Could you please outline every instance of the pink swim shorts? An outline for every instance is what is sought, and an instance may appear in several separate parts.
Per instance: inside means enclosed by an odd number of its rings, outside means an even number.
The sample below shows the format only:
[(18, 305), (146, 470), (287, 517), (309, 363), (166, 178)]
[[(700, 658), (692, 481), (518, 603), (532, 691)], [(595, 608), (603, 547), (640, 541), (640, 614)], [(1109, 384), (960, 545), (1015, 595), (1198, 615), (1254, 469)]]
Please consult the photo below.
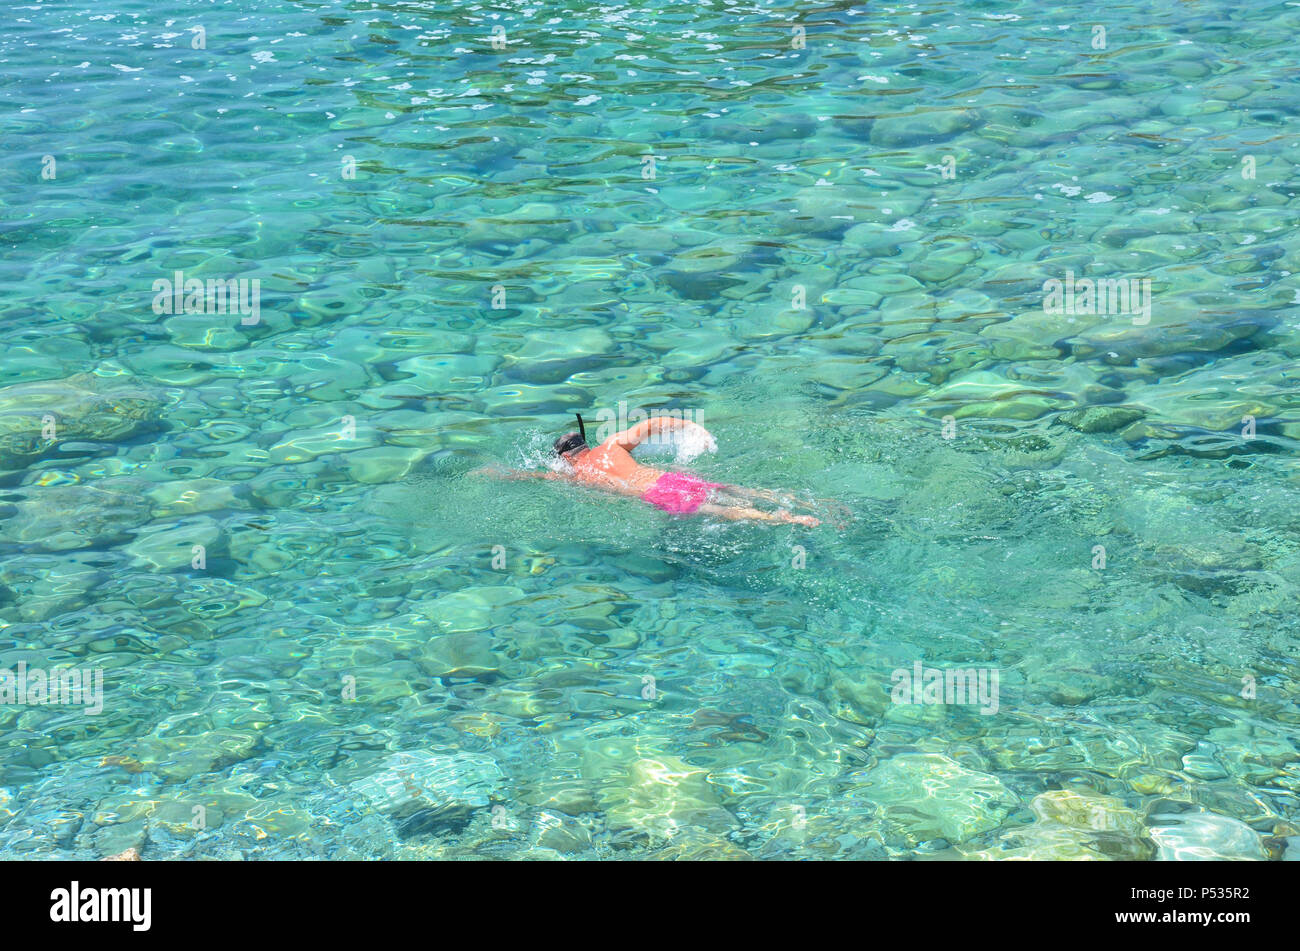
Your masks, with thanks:
[(707, 499), (711, 490), (724, 487), (725, 484), (707, 482), (685, 473), (668, 472), (662, 475), (642, 496), (643, 500), (652, 504), (667, 512), (675, 514), (690, 514), (696, 512)]

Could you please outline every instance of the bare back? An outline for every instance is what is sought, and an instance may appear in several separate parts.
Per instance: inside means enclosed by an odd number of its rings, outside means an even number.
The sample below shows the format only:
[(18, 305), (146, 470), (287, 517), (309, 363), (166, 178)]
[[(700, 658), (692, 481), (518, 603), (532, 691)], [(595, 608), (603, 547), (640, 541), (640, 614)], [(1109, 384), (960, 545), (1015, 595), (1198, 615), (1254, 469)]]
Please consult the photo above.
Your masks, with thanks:
[(665, 473), (661, 470), (638, 463), (628, 451), (620, 446), (615, 439), (611, 439), (571, 460), (574, 472), (572, 478), (576, 481), (622, 494), (640, 496)]

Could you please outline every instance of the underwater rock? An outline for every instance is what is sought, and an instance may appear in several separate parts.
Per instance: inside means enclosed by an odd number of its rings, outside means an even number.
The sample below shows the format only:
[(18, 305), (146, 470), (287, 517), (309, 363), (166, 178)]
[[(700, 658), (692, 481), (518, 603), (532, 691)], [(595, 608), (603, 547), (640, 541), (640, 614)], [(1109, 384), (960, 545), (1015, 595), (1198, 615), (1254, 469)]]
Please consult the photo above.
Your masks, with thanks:
[(898, 827), (910, 839), (918, 842), (941, 838), (958, 844), (999, 827), (1020, 801), (996, 776), (968, 769), (946, 755), (935, 753), (903, 753), (884, 761), (861, 775), (854, 787), (862, 797), (880, 806), (880, 818)]
[(422, 601), (413, 606), (415, 611), (435, 622), (441, 631), (447, 633), (481, 631), (501, 622), (501, 608), (525, 597), (523, 590), (514, 585), (465, 587), (430, 601)]
[(392, 445), (378, 447), (341, 454), (335, 461), (345, 474), (354, 481), (366, 484), (380, 484), (397, 482), (408, 477), (429, 453), (429, 449)]
[(506, 720), (498, 715), (487, 713), (463, 713), (453, 717), (448, 721), (450, 726), (460, 732), (470, 735), (490, 739), (500, 734), (502, 725)]
[(1224, 768), (1218, 763), (1214, 756), (1216, 750), (1213, 744), (1202, 741), (1198, 743), (1196, 749), (1184, 755), (1183, 760), (1183, 771), (1194, 778), (1205, 781), (1225, 778), (1228, 774)]
[(685, 828), (716, 833), (725, 832), (740, 825), (733, 815), (722, 807), (705, 771), (669, 754), (634, 760), (621, 779), (603, 786), (600, 793), (600, 803), (605, 813), (606, 827), (611, 832), (628, 831), (649, 836), (652, 843), (672, 839)]
[(1116, 431), (1142, 418), (1145, 414), (1140, 410), (1130, 407), (1110, 405), (1089, 406), (1061, 414), (1058, 418), (1060, 422), (1072, 429), (1084, 433), (1107, 433)]
[(138, 855), (149, 841), (144, 818), (137, 818), (129, 821), (101, 827), (93, 827), (88, 836), (82, 835), (84, 847), (98, 853), (109, 853), (110, 857), (102, 860), (110, 860), (118, 855), (133, 851)]
[(208, 516), (194, 516), (150, 525), (133, 531), (137, 539), (123, 548), (141, 563), (162, 570), (191, 567), (200, 553), (194, 550), (196, 546), (201, 546), (205, 561), (215, 556), (222, 537), (221, 526)]
[(669, 844), (638, 857), (648, 861), (750, 861), (755, 858), (749, 852), (727, 839), (717, 835), (710, 835), (693, 830), (689, 830), (675, 837)]
[(196, 812), (195, 807), (205, 805), (198, 802), (191, 803), (183, 801), (165, 800), (153, 804), (145, 819), (144, 830), (146, 838), (172, 838), (184, 840), (194, 838), (201, 829), (194, 821), (201, 815), (203, 829), (212, 829), (222, 827), (223, 815), (218, 810), (205, 808), (200, 812)]
[(967, 860), (1099, 861), (1108, 860), (1139, 860), (1151, 858), (1152, 846), (1143, 835), (1143, 826), (1139, 816), (1117, 799), (1084, 790), (1050, 790), (1037, 796), (1030, 805), (1036, 821), (1027, 825), (1009, 828), (994, 844), (976, 848), (956, 846), (952, 852)]
[(585, 780), (573, 779), (549, 780), (542, 785), (521, 789), (520, 800), (544, 810), (558, 811), (569, 816), (578, 816), (599, 811), (599, 805), (593, 784)]
[(937, 403), (946, 403), (950, 402), (959, 404), (984, 403), (1012, 400), (1027, 393), (1027, 389), (1023, 383), (1008, 379), (994, 372), (980, 370), (968, 373), (934, 390), (931, 395), (931, 400)]
[(751, 342), (803, 334), (812, 326), (816, 315), (811, 308), (800, 310), (792, 310), (785, 301), (768, 302), (764, 301), (748, 308), (746, 314), (735, 319), (731, 324), (732, 332), (737, 339)]
[[(1190, 353), (1211, 353), (1223, 350), (1260, 332), (1263, 328), (1261, 317), (1244, 311), (1224, 318), (1175, 302), (1162, 302), (1153, 309), (1150, 324), (1134, 324), (1135, 317), (1105, 317), (1097, 324), (1075, 335), (1072, 340), (1073, 355), (1079, 359), (1102, 359), (1111, 364), (1127, 365), (1137, 360), (1167, 356), (1182, 357)], [(1152, 395), (1168, 395), (1168, 381), (1163, 381), (1158, 389), (1152, 389)], [(1216, 366), (1209, 371), (1211, 379), (1221, 383), (1221, 368)], [(1145, 402), (1135, 395), (1131, 402)]]
[(1080, 789), (1048, 791), (1038, 795), (1030, 804), (1030, 809), (1040, 822), (1057, 824), (1073, 828), (1105, 832), (1115, 832), (1136, 836), (1142, 832), (1142, 820), (1138, 813), (1115, 798)]
[(857, 680), (836, 673), (832, 679), (832, 694), (840, 702), (832, 707), (835, 715), (852, 722), (868, 725), (874, 725), (884, 718), (891, 707), (891, 698), (889, 692), (881, 681), (869, 678)]
[(958, 134), (975, 128), (981, 124), (980, 114), (972, 109), (937, 109), (905, 115), (888, 115), (875, 119), (870, 130), (869, 139), (872, 144), (887, 147), (904, 147), (928, 144), (937, 144)]
[[(247, 779), (237, 775), (229, 778), (216, 778), (216, 785), (206, 780), (200, 789), (177, 793), (177, 798), (158, 799), (122, 793), (99, 800), (91, 817), (98, 829), (90, 836), (90, 847), (103, 851), (133, 845), (142, 849), (152, 839), (192, 841), (201, 830), (221, 829), (228, 818), (237, 818), (258, 805), (259, 800), (240, 789), (238, 784)], [(138, 765), (127, 772), (139, 772)]]
[(134, 746), (133, 755), (143, 770), (156, 773), (169, 779), (183, 780), (217, 771), (249, 757), (259, 740), (256, 734), (225, 729), (215, 729), (196, 735), (166, 736), (149, 735), (142, 738)]
[(467, 632), (431, 638), (414, 659), (421, 672), (430, 677), (478, 677), (497, 672), (502, 662), (492, 649), (492, 639), (485, 634)]
[(89, 485), (30, 486), (20, 490), (27, 496), (15, 505), (12, 515), (0, 525), (4, 539), (21, 542), (37, 551), (55, 552), (94, 547), (106, 547), (128, 537), (129, 530), (150, 520), (150, 503), (138, 493)]
[(255, 838), (272, 837), (279, 839), (286, 839), (303, 835), (311, 829), (314, 823), (312, 815), (306, 811), (283, 801), (262, 800), (257, 802), (233, 823), (241, 827), (247, 826)]
[(719, 361), (737, 344), (715, 330), (674, 328), (670, 331), (650, 333), (645, 344), (662, 353), (661, 361), (664, 369), (682, 369), (699, 370)]
[[(1023, 670), (1030, 697), (1037, 701), (1044, 699), (1059, 706), (1078, 706), (1101, 696), (1113, 695), (1128, 696), (1134, 685), (1111, 672), (1104, 673), (1099, 670), (1096, 658), (1080, 650), (1069, 651), (1047, 654), (1036, 653), (1026, 657), (1023, 663)], [(1072, 592), (1078, 596), (1074, 607), (1083, 608), (1092, 602), (1092, 597), (1087, 588), (1078, 587)]]
[(1154, 814), (1150, 819), (1149, 835), (1156, 842), (1158, 849), (1157, 860), (1183, 861), (1200, 860), (1266, 860), (1267, 856), (1261, 835), (1239, 820), (1211, 813)]
[(151, 389), (115, 378), (83, 373), (65, 379), (18, 384), (0, 388), (0, 470), (19, 470), (35, 461), (55, 453), (60, 445), (71, 442), (119, 443), (139, 434), (159, 429), (164, 401), (160, 394)]
[(1166, 775), (1139, 767), (1135, 770), (1128, 773), (1124, 778), (1129, 788), (1143, 796), (1151, 796), (1156, 795), (1167, 796), (1175, 794), (1179, 785), (1179, 777)]
[(858, 277), (844, 282), (823, 292), (820, 299), (820, 304), (838, 308), (839, 307), (851, 308), (857, 311), (868, 311), (876, 307), (882, 299), (882, 294), (870, 288), (870, 278)]
[[(397, 363), (392, 372), (392, 378), (397, 385), (395, 392), (402, 394), (426, 394), (473, 393), (492, 381), (502, 362), (502, 357), (488, 353), (471, 354), (457, 353), (431, 353), (410, 357)], [(539, 365), (542, 375), (549, 379), (544, 367)], [(359, 385), (356, 390), (365, 390), (365, 385)]]
[(867, 259), (888, 258), (890, 263), (910, 261), (921, 254), (920, 244), (915, 237), (916, 232), (895, 230), (886, 222), (870, 221), (857, 224), (845, 231), (841, 241), (844, 246)]
[[(1007, 833), (996, 845), (975, 849), (957, 847), (954, 851), (965, 860), (1026, 861), (1102, 861), (1113, 858), (1097, 849), (1095, 837), (1081, 830), (1053, 823), (1034, 823)], [(1135, 858), (1138, 856), (1118, 856), (1122, 858)]]
[(348, 793), (370, 805), (376, 812), (398, 819), (409, 819), (422, 810), (440, 811), (453, 807), (476, 809), (488, 806), (491, 798), (496, 798), (503, 788), (505, 777), (495, 760), (487, 755), (469, 752), (439, 754), (422, 751), (401, 751), (391, 755), (380, 763), (380, 769), (347, 785)]
[(720, 272), (730, 272), (740, 264), (743, 254), (743, 246), (731, 240), (694, 247), (674, 255), (669, 266), (672, 271), (682, 274), (699, 275)]
[(1202, 529), (1185, 524), (1186, 534), (1171, 544), (1157, 544), (1154, 551), (1171, 566), (1201, 572), (1253, 572), (1262, 570), (1265, 566), (1264, 552), (1259, 545), (1234, 534), (1218, 534), (1211, 539), (1204, 539)]
[(211, 478), (196, 478), (162, 483), (148, 490), (145, 494), (152, 500), (155, 516), (160, 518), (200, 514), (206, 512), (250, 507), (244, 498), (245, 493), (242, 486)]
[(829, 358), (818, 362), (816, 372), (817, 376), (816, 383), (828, 396), (837, 393), (851, 393), (865, 390), (888, 373), (888, 367), (867, 362), (856, 356)]
[(1002, 143), (1013, 148), (1038, 149), (1045, 147), (1050, 141), (1053, 130), (1051, 121), (1046, 121), (1044, 112), (1020, 106), (994, 105), (983, 108), (986, 124), (976, 133), (982, 138)]
[(528, 382), (562, 382), (568, 375), (561, 376), (562, 371), (576, 372), (579, 365), (584, 369), (594, 369), (605, 364), (617, 351), (618, 345), (606, 331), (594, 327), (569, 330), (548, 330), (527, 333), (518, 349), (513, 352), (504, 366), (516, 374), (526, 369)]
[(139, 850), (135, 847), (130, 847), (119, 853), (102, 858), (101, 861), (141, 861)]
[(713, 122), (707, 126), (708, 138), (744, 145), (803, 139), (813, 134), (816, 128), (816, 122), (812, 117), (800, 114), (776, 114), (765, 112), (748, 121), (737, 120)]
[(544, 810), (537, 813), (533, 818), (532, 841), (534, 846), (553, 850), (561, 854), (574, 854), (590, 850), (592, 846), (591, 832), (587, 827), (570, 816), (559, 812)]
[[(846, 283), (847, 287), (868, 288), (890, 299), (888, 303), (893, 306), (906, 295), (912, 295), (922, 291), (922, 285), (914, 278), (906, 274), (893, 272), (877, 271), (863, 277), (852, 278)], [(901, 309), (905, 314), (911, 311), (910, 307), (893, 307), (894, 311)], [(887, 314), (892, 308), (888, 306), (884, 308)]]
[(923, 258), (909, 265), (909, 273), (923, 284), (935, 285), (945, 283), (960, 274), (979, 257), (978, 252), (968, 243), (951, 239), (935, 240), (929, 244)]
[(39, 572), (29, 574), (16, 563), (0, 566), (0, 615), (10, 620), (41, 621), (69, 610), (75, 610), (85, 605), (87, 593), (104, 580), (112, 563), (99, 552), (90, 551), (48, 559)]
[(1267, 731), (1241, 724), (1213, 729), (1207, 733), (1207, 740), (1216, 745), (1220, 756), (1229, 758), (1244, 768), (1251, 763), (1263, 763), (1277, 771), (1300, 759), (1300, 753), (1294, 741), (1283, 736), (1273, 735)]

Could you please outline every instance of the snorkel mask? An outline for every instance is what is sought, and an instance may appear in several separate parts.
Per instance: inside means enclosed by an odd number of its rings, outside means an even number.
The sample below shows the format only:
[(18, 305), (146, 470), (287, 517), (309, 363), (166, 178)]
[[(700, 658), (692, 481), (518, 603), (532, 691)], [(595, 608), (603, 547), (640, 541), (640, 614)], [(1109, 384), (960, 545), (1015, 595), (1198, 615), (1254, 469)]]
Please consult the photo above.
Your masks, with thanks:
[(581, 414), (575, 414), (580, 432), (567, 434), (554, 442), (553, 447), (556, 454), (562, 457), (567, 453), (576, 450), (588, 448), (586, 439), (585, 426)]

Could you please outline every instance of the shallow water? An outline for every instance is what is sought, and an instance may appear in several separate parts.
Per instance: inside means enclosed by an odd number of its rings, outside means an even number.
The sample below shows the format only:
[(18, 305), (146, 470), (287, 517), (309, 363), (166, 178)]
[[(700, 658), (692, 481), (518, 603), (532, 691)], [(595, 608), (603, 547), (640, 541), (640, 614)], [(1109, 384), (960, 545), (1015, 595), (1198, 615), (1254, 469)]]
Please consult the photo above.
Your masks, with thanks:
[[(1297, 436), (1297, 54), (1300, 5), (938, 3), (904, 6), (685, 3), (635, 7), (270, 2), (237, 8), (124, 3), (9, 7), (0, 41), (0, 229), (0, 668), (103, 670), (103, 712), (46, 704), (0, 706), (0, 856), (95, 857), (138, 847), (146, 857), (245, 857), (1278, 858), (1297, 849)], [(635, 502), (550, 483), (467, 477), (479, 465), (535, 466), (575, 412), (615, 411), (627, 407), (697, 410), (721, 448), (691, 463), (705, 477), (841, 501), (853, 520), (811, 529), (672, 518)], [(184, 277), (259, 280), (259, 313), (156, 314), (154, 281)], [(1150, 322), (1133, 313), (1045, 313), (1045, 280), (1151, 279)], [(996, 705), (894, 703), (895, 673), (916, 666), (997, 673)]]

